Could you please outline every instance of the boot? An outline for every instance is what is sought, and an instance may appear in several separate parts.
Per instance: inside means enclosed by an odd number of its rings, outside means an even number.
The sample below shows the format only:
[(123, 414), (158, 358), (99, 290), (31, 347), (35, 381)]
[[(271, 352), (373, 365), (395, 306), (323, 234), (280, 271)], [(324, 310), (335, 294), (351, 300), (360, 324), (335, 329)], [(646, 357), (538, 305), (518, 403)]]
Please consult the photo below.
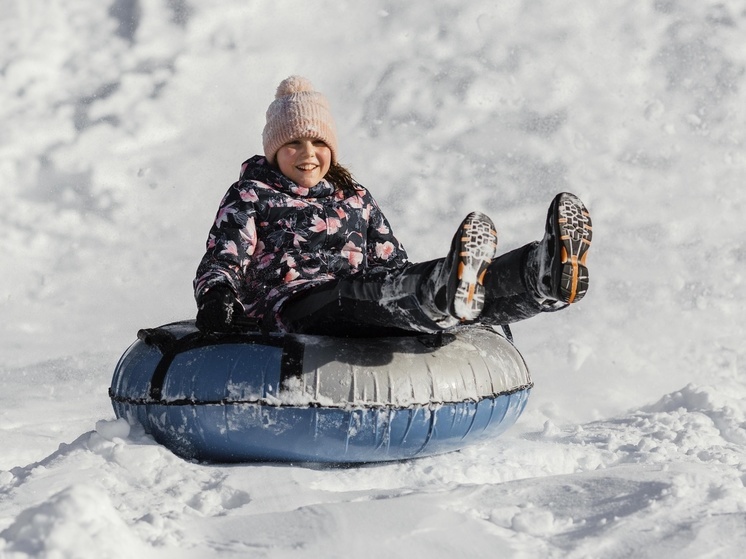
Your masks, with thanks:
[(533, 249), (528, 256), (526, 264), (526, 279), (538, 300), (544, 300), (548, 306), (563, 306), (577, 302), (583, 298), (589, 288), (589, 276), (586, 264), (587, 254), (592, 238), (592, 224), (589, 212), (581, 200), (575, 195), (568, 193), (559, 193), (549, 206), (544, 237)]
[(461, 322), (475, 321), (481, 314), (485, 299), (484, 277), (488, 267), (495, 255), (497, 247), (497, 234), (493, 221), (487, 216), (479, 212), (472, 212), (462, 222), (453, 238), (448, 255), (435, 266), (431, 274), (420, 284), (419, 297), (423, 311), (445, 328)]

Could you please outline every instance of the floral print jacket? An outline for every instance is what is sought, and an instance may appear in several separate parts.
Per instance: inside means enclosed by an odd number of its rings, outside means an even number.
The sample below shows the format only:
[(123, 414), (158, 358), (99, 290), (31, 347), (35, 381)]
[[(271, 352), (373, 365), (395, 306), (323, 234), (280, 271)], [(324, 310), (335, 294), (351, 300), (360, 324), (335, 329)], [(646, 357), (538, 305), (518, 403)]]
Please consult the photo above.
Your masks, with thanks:
[(269, 165), (263, 156), (253, 156), (242, 165), (239, 181), (232, 185), (222, 200), (208, 238), (206, 251), (199, 265), (194, 283), (195, 298), (199, 301), (203, 294), (216, 285), (228, 285), (243, 304), (247, 316), (262, 320), (266, 327), (283, 330), (280, 312), (283, 302), (304, 290), (340, 277), (371, 271), (403, 268), (408, 262), (406, 251), (393, 234), (388, 222), (372, 196), (361, 185), (353, 194), (345, 193), (324, 180), (312, 188), (300, 187)]

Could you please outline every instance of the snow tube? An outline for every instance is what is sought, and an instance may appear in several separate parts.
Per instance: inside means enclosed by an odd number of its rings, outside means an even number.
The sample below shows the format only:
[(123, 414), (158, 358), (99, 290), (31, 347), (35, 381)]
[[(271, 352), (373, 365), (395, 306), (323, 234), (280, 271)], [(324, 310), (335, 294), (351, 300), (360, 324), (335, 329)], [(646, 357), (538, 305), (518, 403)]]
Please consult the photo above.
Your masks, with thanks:
[(304, 335), (253, 333), (205, 336), (189, 320), (142, 331), (117, 364), (109, 392), (116, 415), (143, 426), (156, 440), (184, 458), (215, 462), (272, 461), (358, 463), (399, 460), (457, 450), (472, 442), (497, 436), (515, 423), (524, 408), (533, 383), (521, 354), (504, 336), (484, 327), (466, 327), (453, 333), (380, 338), (338, 338)]

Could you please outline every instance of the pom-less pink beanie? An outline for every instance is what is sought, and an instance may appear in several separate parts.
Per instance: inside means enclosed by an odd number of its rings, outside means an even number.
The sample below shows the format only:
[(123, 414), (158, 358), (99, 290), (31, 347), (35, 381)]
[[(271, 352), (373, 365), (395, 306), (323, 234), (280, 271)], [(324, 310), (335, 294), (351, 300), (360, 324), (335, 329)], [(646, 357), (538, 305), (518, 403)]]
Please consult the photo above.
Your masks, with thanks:
[(263, 133), (264, 154), (270, 163), (274, 163), (277, 151), (285, 144), (295, 139), (308, 137), (322, 140), (331, 150), (332, 163), (337, 163), (337, 138), (335, 125), (328, 102), (324, 95), (314, 90), (313, 86), (308, 79), (298, 76), (292, 76), (280, 82), (274, 100), (270, 105), (266, 113), (266, 123)]

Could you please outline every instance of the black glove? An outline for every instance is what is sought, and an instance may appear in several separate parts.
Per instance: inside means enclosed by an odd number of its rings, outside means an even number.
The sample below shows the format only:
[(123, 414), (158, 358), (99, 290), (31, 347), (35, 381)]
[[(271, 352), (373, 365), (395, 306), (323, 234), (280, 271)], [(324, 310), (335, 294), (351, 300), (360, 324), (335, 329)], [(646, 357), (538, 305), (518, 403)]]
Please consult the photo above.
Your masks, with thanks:
[(215, 286), (205, 293), (200, 299), (198, 303), (198, 310), (196, 320), (196, 325), (198, 329), (204, 332), (220, 332), (222, 333), (234, 331), (234, 322), (243, 315), (243, 308), (231, 289), (225, 286)]

